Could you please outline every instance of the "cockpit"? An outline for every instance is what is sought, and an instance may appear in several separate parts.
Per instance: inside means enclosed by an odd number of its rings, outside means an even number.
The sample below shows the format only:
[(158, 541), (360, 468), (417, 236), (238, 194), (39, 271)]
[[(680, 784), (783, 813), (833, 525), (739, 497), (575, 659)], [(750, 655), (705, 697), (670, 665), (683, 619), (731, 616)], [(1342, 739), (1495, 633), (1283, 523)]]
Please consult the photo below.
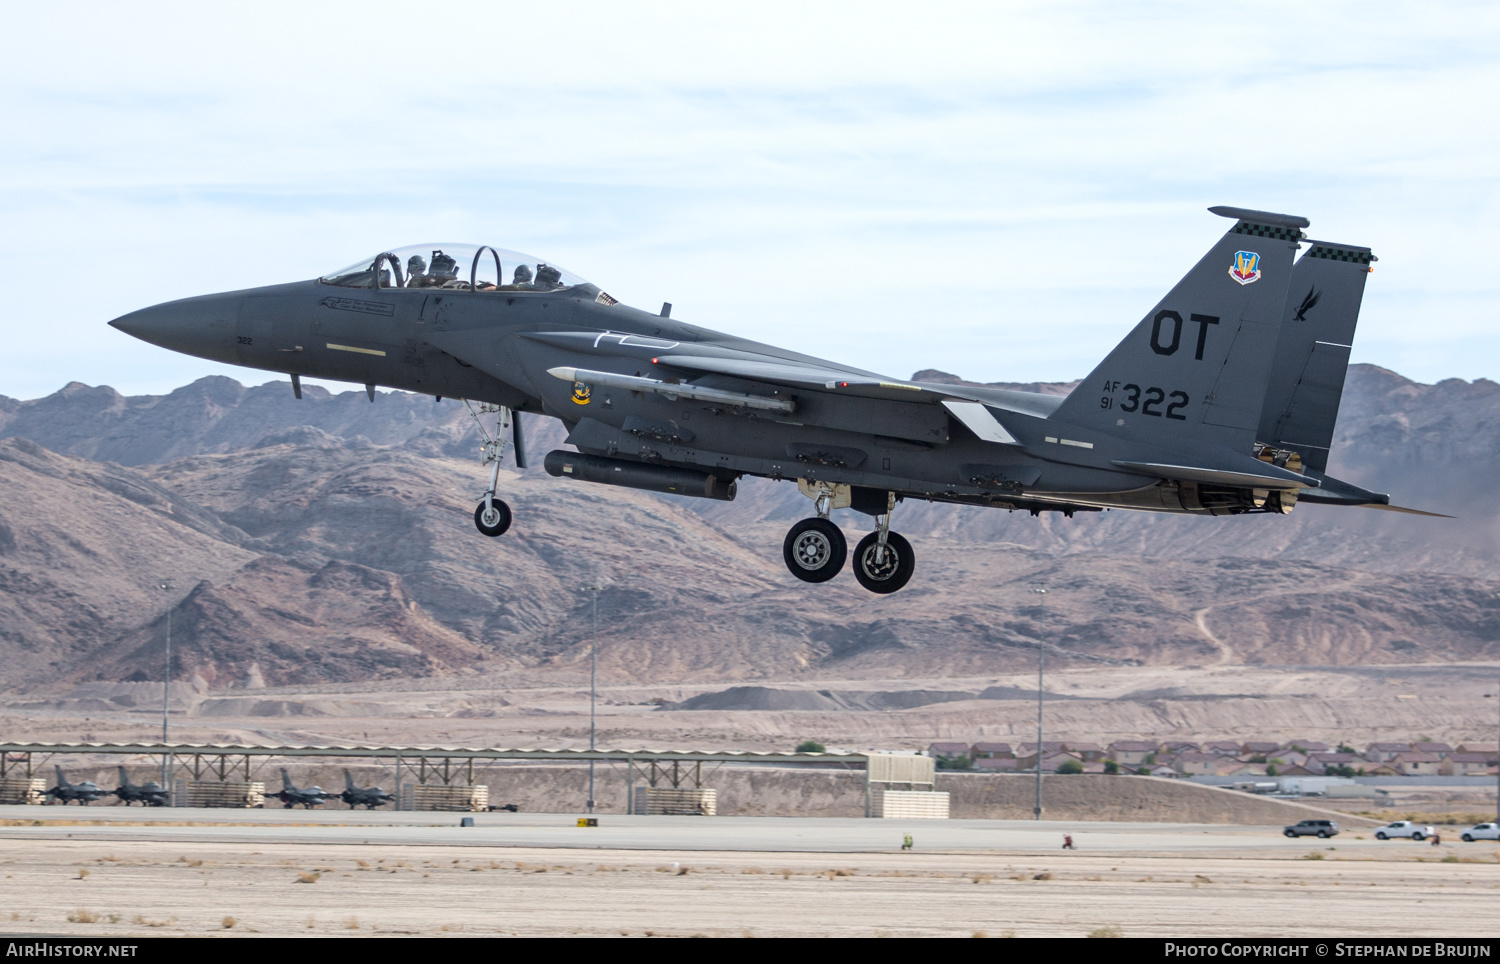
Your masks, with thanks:
[(354, 288), (432, 288), (498, 292), (531, 291), (548, 292), (588, 284), (586, 280), (553, 264), (520, 252), (483, 245), (457, 244), (427, 244), (409, 246), (387, 251), (320, 278), (323, 284)]

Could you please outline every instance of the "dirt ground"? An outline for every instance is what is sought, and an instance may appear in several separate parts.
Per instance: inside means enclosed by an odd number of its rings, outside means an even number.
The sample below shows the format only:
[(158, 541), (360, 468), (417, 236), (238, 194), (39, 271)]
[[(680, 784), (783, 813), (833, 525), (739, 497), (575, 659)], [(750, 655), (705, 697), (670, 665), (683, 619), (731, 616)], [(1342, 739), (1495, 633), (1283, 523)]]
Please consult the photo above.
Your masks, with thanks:
[(1291, 936), (1494, 937), (1500, 930), (1492, 909), (1500, 886), (1500, 852), (1474, 850), (1441, 858), (1412, 849), (1364, 860), (1313, 847), (1297, 857), (1058, 853), (1035, 855), (910, 853), (849, 854), (560, 850), (458, 847), (219, 844), (11, 839), (0, 857), (0, 928), (14, 934), (126, 936), (188, 935), (341, 936), (1090, 936)]

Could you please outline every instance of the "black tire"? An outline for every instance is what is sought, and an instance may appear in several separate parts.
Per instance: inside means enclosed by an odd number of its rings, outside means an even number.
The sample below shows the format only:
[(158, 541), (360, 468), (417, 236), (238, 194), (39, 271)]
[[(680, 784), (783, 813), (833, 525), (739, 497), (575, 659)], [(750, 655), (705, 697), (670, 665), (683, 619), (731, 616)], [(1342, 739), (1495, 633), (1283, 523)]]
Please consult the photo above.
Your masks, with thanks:
[(856, 578), (863, 587), (870, 591), (881, 594), (895, 593), (908, 583), (914, 572), (914, 552), (909, 542), (897, 533), (889, 531), (883, 557), (877, 562), (878, 533), (871, 533), (861, 540), (855, 550), (853, 567)]
[(493, 512), (487, 518), (485, 503), (481, 501), (475, 510), (474, 517), (476, 528), (484, 535), (491, 537), (498, 537), (507, 531), (511, 524), (512, 514), (508, 505), (504, 501), (497, 499), (492, 499)]
[(785, 564), (791, 573), (806, 582), (821, 583), (833, 578), (843, 567), (848, 556), (847, 542), (839, 527), (827, 519), (809, 518), (792, 525), (784, 541), (783, 552)]
[(1425, 839), (1425, 835), (1420, 832), (1414, 832), (1411, 839), (1415, 841), (1419, 842)]
[(1284, 831), (1284, 835), (1289, 838), (1296, 839), (1298, 835), (1293, 831), (1289, 830)]
[(1388, 839), (1388, 837), (1385, 833), (1381, 832), (1377, 832), (1375, 835), (1376, 839), (1383, 841)]
[(1326, 839), (1329, 837), (1329, 833), (1326, 831), (1319, 831), (1317, 835), (1320, 839)]
[(1467, 842), (1473, 842), (1474, 839), (1472, 835), (1465, 832), (1461, 837), (1462, 841)]

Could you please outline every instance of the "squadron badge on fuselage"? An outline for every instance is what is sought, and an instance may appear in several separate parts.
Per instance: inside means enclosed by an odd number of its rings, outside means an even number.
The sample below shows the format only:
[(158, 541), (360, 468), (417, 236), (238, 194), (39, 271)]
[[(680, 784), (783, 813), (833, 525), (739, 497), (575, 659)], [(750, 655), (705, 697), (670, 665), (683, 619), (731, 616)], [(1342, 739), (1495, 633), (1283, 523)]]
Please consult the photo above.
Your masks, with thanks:
[(591, 391), (590, 386), (581, 382), (574, 382), (572, 388), (572, 399), (576, 404), (585, 405), (589, 404), (591, 399)]

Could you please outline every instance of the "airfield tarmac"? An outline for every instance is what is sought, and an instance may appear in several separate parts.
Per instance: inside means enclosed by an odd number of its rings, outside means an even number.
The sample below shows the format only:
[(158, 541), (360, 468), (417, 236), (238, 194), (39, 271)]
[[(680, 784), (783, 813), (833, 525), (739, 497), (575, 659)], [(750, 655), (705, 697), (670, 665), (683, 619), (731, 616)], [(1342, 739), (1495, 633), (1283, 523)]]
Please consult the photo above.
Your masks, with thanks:
[[(602, 817), (598, 828), (579, 828), (571, 814), (475, 814), (475, 828), (459, 828), (460, 814), (322, 811), (101, 810), (0, 807), (0, 930), (16, 934), (353, 936), (357, 935), (800, 936), (1079, 936), (1116, 927), (1124, 936), (1495, 936), (1500, 926), (1492, 911), (1500, 880), (1500, 850), (1492, 844), (1377, 842), (1361, 829), (1327, 841), (1283, 838), (1279, 827), (969, 820), (931, 821), (788, 818)], [(1072, 833), (1078, 850), (1060, 851), (1062, 833)], [(905, 832), (915, 839), (912, 853), (899, 850)]]

